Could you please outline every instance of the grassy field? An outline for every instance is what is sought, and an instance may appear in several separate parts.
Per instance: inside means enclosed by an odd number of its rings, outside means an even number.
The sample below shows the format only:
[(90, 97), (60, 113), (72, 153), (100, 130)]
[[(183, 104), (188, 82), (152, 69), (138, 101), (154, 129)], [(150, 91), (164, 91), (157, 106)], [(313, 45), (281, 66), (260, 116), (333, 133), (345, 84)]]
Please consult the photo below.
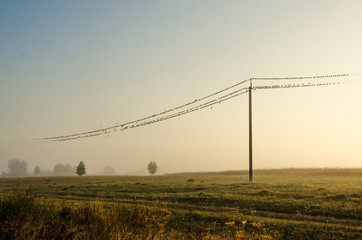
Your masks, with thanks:
[(253, 183), (249, 183), (246, 171), (217, 172), (213, 173), (196, 173), (141, 177), (128, 177), (122, 176), (106, 177), (100, 176), (0, 179), (0, 191), (1, 195), (0, 218), (1, 224), (0, 239), (6, 239), (10, 236), (14, 239), (95, 239), (362, 239), (362, 169), (283, 169), (281, 170), (255, 170)]

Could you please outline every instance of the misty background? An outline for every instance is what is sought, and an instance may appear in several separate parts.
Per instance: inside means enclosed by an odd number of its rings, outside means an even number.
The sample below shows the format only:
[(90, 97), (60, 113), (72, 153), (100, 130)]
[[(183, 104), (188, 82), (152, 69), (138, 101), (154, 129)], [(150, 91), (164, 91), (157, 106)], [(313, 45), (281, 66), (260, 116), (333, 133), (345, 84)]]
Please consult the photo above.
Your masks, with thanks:
[(109, 165), (119, 174), (147, 174), (147, 163), (156, 161), (159, 167), (158, 174), (191, 171), (243, 170), (248, 168), (248, 96), (243, 95), (216, 106), (156, 124), (110, 135), (63, 142), (27, 141), (32, 139), (78, 133), (138, 119), (197, 99), (251, 77), (289, 77), (349, 73), (354, 81), (336, 86), (300, 89), (257, 90), (253, 92), (254, 168), (324, 167), (362, 167), (360, 141), (362, 134), (362, 97), (361, 93), (362, 29), (362, 3), (358, 1), (305, 1), (301, 2), (279, 1), (185, 1), (179, 2), (157, 1), (109, 1), (105, 2), (43, 1), (30, 1), (24, 2), (0, 1), (0, 172), (8, 172), (8, 161), (14, 158), (26, 161), (29, 173), (36, 167), (53, 172), (57, 164), (74, 167), (82, 160), (86, 165), (88, 174), (102, 174)]

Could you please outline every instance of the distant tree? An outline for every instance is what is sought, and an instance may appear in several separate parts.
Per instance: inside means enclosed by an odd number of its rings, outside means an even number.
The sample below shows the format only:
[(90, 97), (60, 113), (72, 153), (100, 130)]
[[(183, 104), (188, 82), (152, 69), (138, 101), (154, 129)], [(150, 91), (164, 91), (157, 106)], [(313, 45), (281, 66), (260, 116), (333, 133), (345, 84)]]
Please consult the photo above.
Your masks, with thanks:
[(76, 169), (69, 164), (66, 165), (62, 164), (56, 164), (54, 167), (53, 171), (53, 175), (58, 176), (69, 176), (74, 175)]
[(37, 176), (40, 174), (41, 170), (39, 166), (36, 166), (33, 171), (33, 173)]
[(86, 168), (84, 163), (83, 162), (82, 160), (78, 165), (76, 169), (76, 172), (78, 176), (82, 176), (82, 175), (86, 174)]
[(157, 172), (158, 168), (158, 166), (156, 162), (155, 161), (151, 161), (148, 165), (148, 166), (147, 168), (150, 174), (153, 175)]
[(8, 161), (8, 165), (9, 171), (7, 175), (10, 177), (22, 177), (27, 175), (27, 163), (23, 160), (15, 159), (15, 158), (13, 159)]
[(106, 166), (105, 165), (103, 174), (108, 175), (116, 175), (117, 173), (115, 169), (113, 167), (109, 166)]

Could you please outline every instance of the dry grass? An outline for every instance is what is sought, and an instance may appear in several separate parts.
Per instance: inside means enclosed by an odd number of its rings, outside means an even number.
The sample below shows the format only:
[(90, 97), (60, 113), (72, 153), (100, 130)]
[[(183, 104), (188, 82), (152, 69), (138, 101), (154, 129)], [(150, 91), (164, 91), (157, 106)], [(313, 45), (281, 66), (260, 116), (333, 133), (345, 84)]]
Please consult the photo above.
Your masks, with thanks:
[(255, 172), (255, 183), (247, 183), (247, 174), (239, 175), (235, 172), (191, 174), (145, 177), (65, 177), (13, 179), (0, 179), (0, 239), (362, 239), (362, 169), (285, 169), (283, 170), (261, 170)]

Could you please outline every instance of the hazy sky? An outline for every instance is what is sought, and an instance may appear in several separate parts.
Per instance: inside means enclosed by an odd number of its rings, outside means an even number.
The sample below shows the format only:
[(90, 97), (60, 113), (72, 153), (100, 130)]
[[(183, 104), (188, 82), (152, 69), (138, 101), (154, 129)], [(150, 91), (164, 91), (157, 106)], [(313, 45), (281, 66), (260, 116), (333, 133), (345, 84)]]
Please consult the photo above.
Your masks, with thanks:
[[(43, 169), (52, 169), (56, 163), (78, 164), (80, 160), (85, 162), (89, 173), (101, 173), (105, 165), (111, 165), (121, 174), (145, 169), (148, 161), (157, 161), (161, 172), (248, 169), (248, 97), (244, 95), (210, 108), (156, 124), (114, 134), (65, 142), (8, 144), (13, 141), (77, 133), (130, 121), (157, 113), (207, 95), (251, 77), (282, 77), (320, 75), (346, 73), (353, 75), (345, 81), (362, 79), (362, 1), (114, 1), (11, 1), (1, 0), (0, 5), (0, 172), (7, 171), (7, 161), (14, 157), (28, 161), (29, 172), (38, 165)], [(362, 167), (362, 85), (360, 80), (347, 84), (314, 88), (259, 90), (253, 91), (254, 125), (254, 168), (313, 167)]]

